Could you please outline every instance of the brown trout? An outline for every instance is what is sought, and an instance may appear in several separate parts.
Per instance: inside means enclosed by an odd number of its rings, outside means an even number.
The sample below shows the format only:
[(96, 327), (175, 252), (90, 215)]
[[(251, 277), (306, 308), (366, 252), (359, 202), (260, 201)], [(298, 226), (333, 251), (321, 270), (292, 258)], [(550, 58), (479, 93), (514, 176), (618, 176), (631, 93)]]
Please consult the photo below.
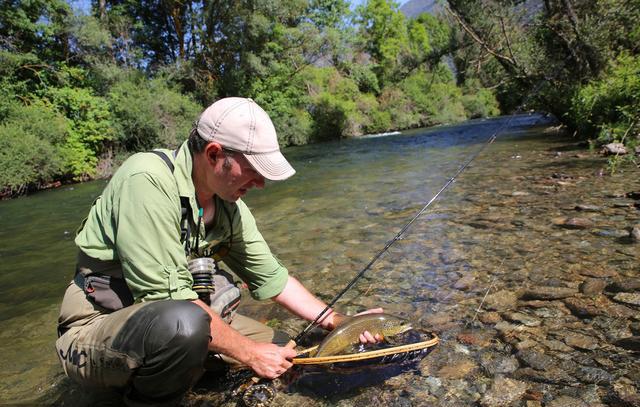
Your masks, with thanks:
[(329, 334), (318, 347), (315, 357), (331, 356), (339, 354), (350, 346), (359, 343), (359, 335), (365, 331), (369, 332), (374, 336), (377, 334), (383, 337), (392, 336), (408, 331), (412, 328), (409, 321), (388, 314), (380, 313), (366, 314), (352, 317), (340, 325)]

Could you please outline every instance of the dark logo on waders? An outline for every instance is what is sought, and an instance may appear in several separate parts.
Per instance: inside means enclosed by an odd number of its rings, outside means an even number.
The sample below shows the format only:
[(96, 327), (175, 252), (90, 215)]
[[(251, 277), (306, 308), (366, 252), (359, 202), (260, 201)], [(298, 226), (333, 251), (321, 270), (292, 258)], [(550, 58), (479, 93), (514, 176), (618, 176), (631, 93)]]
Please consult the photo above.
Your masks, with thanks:
[(71, 349), (73, 345), (69, 345), (66, 355), (63, 350), (59, 350), (60, 357), (65, 360), (72, 364), (77, 366), (78, 368), (82, 368), (86, 366), (87, 353), (82, 349), (79, 353), (77, 349)]

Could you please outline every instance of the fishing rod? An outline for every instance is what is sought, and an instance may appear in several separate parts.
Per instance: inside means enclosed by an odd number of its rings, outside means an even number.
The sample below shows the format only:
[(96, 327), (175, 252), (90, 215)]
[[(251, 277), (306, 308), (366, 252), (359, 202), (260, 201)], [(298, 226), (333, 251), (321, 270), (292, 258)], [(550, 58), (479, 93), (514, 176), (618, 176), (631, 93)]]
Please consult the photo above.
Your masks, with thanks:
[[(408, 229), (429, 207), (455, 180), (476, 158), (488, 146), (494, 142), (498, 135), (506, 125), (489, 137), (488, 139), (457, 171), (440, 189), (422, 208), (410, 221), (403, 226), (400, 230), (371, 260), (347, 285), (344, 289), (339, 292), (307, 327), (296, 336), (293, 341), (297, 343), (308, 334), (311, 329), (318, 325), (318, 321), (322, 319), (328, 311), (378, 260)], [(507, 124), (511, 123), (511, 118)]]

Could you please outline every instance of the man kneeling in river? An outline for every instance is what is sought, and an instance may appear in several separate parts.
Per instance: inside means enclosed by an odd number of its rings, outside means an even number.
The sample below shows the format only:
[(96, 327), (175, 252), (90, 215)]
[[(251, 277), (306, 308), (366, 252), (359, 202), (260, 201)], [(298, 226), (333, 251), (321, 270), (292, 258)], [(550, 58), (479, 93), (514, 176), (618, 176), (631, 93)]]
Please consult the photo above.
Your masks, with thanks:
[[(245, 282), (255, 299), (271, 299), (302, 318), (312, 320), (327, 306), (302, 286), (273, 255), (257, 228), (252, 214), (240, 198), (253, 187), (262, 188), (266, 179), (283, 180), (296, 173), (280, 152), (274, 127), (268, 115), (251, 99), (227, 98), (217, 101), (203, 112), (186, 142), (175, 151), (161, 150), (133, 155), (118, 170), (101, 195), (94, 203), (75, 240), (79, 250), (75, 276), (67, 288), (59, 317), (57, 351), (66, 374), (82, 385), (123, 389), (126, 404), (175, 405), (204, 371), (205, 362), (222, 359), (247, 365), (260, 377), (275, 378), (287, 370), (296, 352), (285, 344), (289, 338), (254, 320), (235, 313), (239, 300), (239, 291), (217, 268), (218, 259)], [(217, 271), (212, 278), (202, 280), (192, 266), (197, 258), (209, 258), (211, 269)], [(330, 311), (320, 324), (329, 331), (338, 325), (343, 316)], [(360, 340), (371, 342), (376, 341), (368, 332)]]

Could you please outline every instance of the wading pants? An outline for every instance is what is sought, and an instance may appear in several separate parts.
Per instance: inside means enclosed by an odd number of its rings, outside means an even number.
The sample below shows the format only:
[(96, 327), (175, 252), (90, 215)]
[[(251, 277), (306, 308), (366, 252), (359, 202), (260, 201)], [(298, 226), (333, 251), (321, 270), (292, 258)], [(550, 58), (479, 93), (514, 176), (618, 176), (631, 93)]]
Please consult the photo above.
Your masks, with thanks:
[[(189, 301), (166, 300), (136, 304), (111, 313), (96, 312), (95, 307), (86, 298), (85, 293), (72, 281), (62, 302), (60, 321), (75, 321), (68, 324), (62, 323), (61, 335), (56, 342), (57, 353), (66, 374), (75, 381), (86, 387), (119, 389), (124, 391), (124, 402), (129, 405), (177, 405), (184, 394), (203, 373), (205, 364), (218, 369), (223, 362), (234, 363), (232, 359), (219, 355), (208, 355), (208, 346), (210, 339), (210, 317), (201, 308)], [(236, 314), (230, 326), (256, 341), (284, 344), (289, 338), (250, 318)]]

